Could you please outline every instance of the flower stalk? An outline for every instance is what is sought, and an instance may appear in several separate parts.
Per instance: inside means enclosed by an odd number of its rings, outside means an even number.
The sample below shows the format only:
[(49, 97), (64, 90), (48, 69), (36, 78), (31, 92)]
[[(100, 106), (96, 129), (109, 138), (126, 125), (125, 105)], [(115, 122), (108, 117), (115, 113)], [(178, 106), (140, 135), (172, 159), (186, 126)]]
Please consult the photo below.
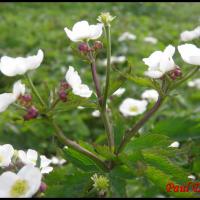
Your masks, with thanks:
[(26, 75), (25, 75), (33, 92), (38, 99), (42, 107), (46, 106), (45, 105), (45, 104), (42, 98), (34, 85), (31, 79), (31, 78), (27, 72)]

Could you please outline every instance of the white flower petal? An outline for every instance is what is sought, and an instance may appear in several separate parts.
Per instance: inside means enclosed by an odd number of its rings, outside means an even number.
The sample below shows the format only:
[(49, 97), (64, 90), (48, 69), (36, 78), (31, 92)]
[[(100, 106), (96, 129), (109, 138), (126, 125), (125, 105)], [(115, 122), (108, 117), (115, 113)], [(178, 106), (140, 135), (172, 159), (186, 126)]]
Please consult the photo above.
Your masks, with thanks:
[(120, 88), (116, 90), (113, 94), (114, 96), (118, 96), (119, 97), (124, 93), (126, 89), (124, 88)]
[(29, 185), (28, 191), (27, 192), (25, 196), (26, 197), (32, 197), (38, 190), (40, 186), (42, 177), (40, 170), (32, 165), (27, 165), (25, 166), (19, 171), (17, 175), (22, 179), (27, 181)]
[(29, 148), (26, 154), (27, 154), (27, 160), (28, 160), (30, 164), (36, 165), (37, 159), (38, 159), (38, 155), (37, 151), (30, 149)]
[(41, 173), (43, 174), (47, 174), (51, 172), (52, 170), (53, 172), (53, 167), (45, 167), (41, 169)]
[(159, 94), (158, 93), (156, 90), (152, 89), (148, 90), (146, 90), (142, 93), (141, 98), (144, 99), (148, 100), (149, 101), (157, 101), (158, 99)]
[(92, 112), (92, 116), (95, 117), (100, 117), (100, 111), (99, 110), (95, 110)]
[(69, 66), (69, 68), (65, 76), (65, 78), (69, 85), (73, 88), (81, 84), (81, 82), (82, 82), (80, 77), (77, 71), (76, 72), (72, 66)]
[(150, 71), (145, 71), (144, 74), (149, 77), (152, 78), (156, 79), (157, 78), (161, 78), (164, 74), (164, 73), (160, 71), (156, 71), (150, 70), (152, 71), (148, 70)]
[(11, 197), (10, 194), (10, 190), (12, 186), (15, 182), (17, 179), (18, 181), (18, 177), (15, 173), (11, 172), (7, 171), (9, 172), (4, 172), (0, 177), (0, 198), (7, 198)]
[(1, 58), (0, 65), (0, 70), (4, 75), (8, 76), (12, 76), (21, 75), (25, 73), (29, 70), (31, 70), (35, 69), (39, 67), (43, 59), (44, 55), (42, 50), (38, 50), (38, 51), (37, 55), (33, 56), (29, 56), (25, 58), (21, 57), (14, 58), (6, 56), (4, 56)]
[(178, 141), (176, 141), (172, 143), (167, 147), (177, 148), (181, 145), (180, 144)]
[(75, 87), (74, 87), (72, 92), (76, 95), (86, 98), (89, 98), (92, 94), (92, 90), (90, 90), (88, 86), (84, 84), (81, 84), (79, 85)]
[(185, 62), (189, 64), (196, 65), (200, 65), (200, 49), (195, 46), (196, 45), (190, 44), (186, 44), (178, 46), (178, 50), (181, 56), (184, 61)]
[(20, 80), (16, 82), (15, 81), (13, 88), (13, 93), (17, 99), (20, 95), (24, 95), (25, 91), (25, 85), (21, 83), (21, 80)]
[(13, 145), (7, 144), (3, 145), (1, 145), (0, 148), (0, 167), (7, 167), (11, 164), (11, 160), (14, 154), (14, 150), (12, 146)]
[(66, 27), (64, 29), (66, 33), (70, 40), (72, 40), (74, 42), (82, 41), (84, 40), (88, 40), (92, 39), (93, 40), (99, 38), (102, 34), (102, 32), (103, 24), (100, 24), (100, 23), (96, 25), (88, 25), (90, 24), (86, 21), (85, 20), (75, 23), (72, 29), (72, 31), (70, 30)]
[(16, 101), (16, 96), (12, 94), (14, 93), (3, 93), (5, 94), (0, 94), (0, 112), (4, 112), (8, 107), (8, 106)]
[(40, 168), (44, 168), (48, 166), (49, 166), (52, 161), (45, 156), (43, 155), (41, 155), (40, 158)]

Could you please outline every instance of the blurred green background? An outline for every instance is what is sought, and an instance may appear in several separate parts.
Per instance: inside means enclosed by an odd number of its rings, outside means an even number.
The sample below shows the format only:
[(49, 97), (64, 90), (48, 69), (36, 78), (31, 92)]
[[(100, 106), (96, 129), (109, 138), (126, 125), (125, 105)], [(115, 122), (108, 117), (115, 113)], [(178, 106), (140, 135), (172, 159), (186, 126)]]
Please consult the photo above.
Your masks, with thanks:
[[(125, 55), (130, 63), (133, 67), (134, 73), (142, 75), (146, 67), (142, 61), (142, 58), (147, 57), (155, 50), (162, 50), (169, 44), (176, 46), (182, 43), (180, 40), (180, 33), (187, 29), (191, 30), (198, 26), (200, 22), (200, 3), (115, 3), (64, 3), (0, 3), (0, 56), (7, 55), (15, 57), (19, 56), (34, 55), (40, 47), (45, 53), (44, 60), (40, 68), (31, 73), (34, 82), (43, 96), (45, 96), (46, 87), (45, 82), (50, 89), (54, 89), (64, 77), (66, 71), (69, 65), (74, 66), (79, 72), (84, 82), (93, 88), (90, 66), (74, 54), (70, 47), (71, 44), (64, 31), (64, 27), (72, 27), (75, 22), (82, 20), (87, 20), (92, 24), (97, 23), (97, 18), (100, 13), (107, 11), (117, 17), (112, 24), (112, 54), (116, 56), (121, 55)], [(200, 97), (199, 89), (189, 88), (185, 82), (174, 94), (161, 109), (145, 126), (140, 132), (145, 133), (151, 132), (168, 135), (174, 140), (180, 141), (183, 148), (187, 149), (186, 164), (194, 173), (199, 174), (200, 164), (199, 152), (200, 148), (199, 144), (200, 128), (200, 109), (199, 105)], [(8, 110), (0, 115), (0, 144), (10, 143), (17, 149), (23, 149), (32, 148), (49, 156), (56, 153), (56, 145), (60, 146), (52, 135), (53, 129), (45, 124), (41, 119), (34, 120), (24, 123), (22, 116), (15, 112), (15, 108), (11, 106)], [(100, 118), (94, 118), (91, 114), (93, 109), (87, 108), (83, 110), (71, 109), (57, 116), (57, 120), (68, 137), (89, 142), (104, 142), (105, 137), (103, 125)], [(118, 116), (120, 120), (120, 125), (113, 117), (113, 123), (119, 126), (115, 126), (116, 134), (122, 134), (124, 130), (137, 119), (124, 119), (120, 114), (118, 110), (119, 105), (125, 97), (140, 98), (141, 93), (147, 88), (138, 86), (128, 81), (123, 86), (126, 90), (122, 97), (116, 97), (113, 101), (112, 109), (114, 116)], [(8, 78), (1, 74), (0, 77), (0, 93), (11, 91), (14, 81), (25, 77), (20, 77)], [(136, 40), (130, 41), (118, 42), (118, 36), (127, 31), (136, 35)], [(181, 59), (177, 51), (173, 59), (183, 69), (183, 73), (194, 66), (185, 64)], [(145, 43), (143, 40), (147, 36), (155, 36), (158, 40), (157, 44)], [(98, 70), (103, 80), (105, 69), (103, 66), (98, 66)], [(105, 52), (101, 52), (99, 58), (105, 58)], [(196, 40), (191, 42), (198, 45), (200, 41)], [(196, 73), (196, 78), (200, 75)]]

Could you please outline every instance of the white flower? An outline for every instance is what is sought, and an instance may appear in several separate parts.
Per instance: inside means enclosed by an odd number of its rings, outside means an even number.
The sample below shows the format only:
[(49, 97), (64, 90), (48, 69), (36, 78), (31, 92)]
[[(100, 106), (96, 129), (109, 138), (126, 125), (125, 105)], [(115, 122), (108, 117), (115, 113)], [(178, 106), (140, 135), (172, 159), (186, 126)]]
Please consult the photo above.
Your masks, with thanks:
[(176, 141), (172, 143), (167, 147), (177, 148), (181, 145), (180, 144), (178, 141)]
[(29, 148), (27, 152), (25, 152), (21, 150), (18, 151), (18, 156), (23, 163), (26, 164), (33, 164), (35, 166), (37, 162), (38, 156), (38, 155), (37, 151), (30, 149)]
[(72, 92), (76, 95), (83, 97), (88, 98), (92, 95), (92, 92), (87, 85), (83, 84), (82, 83), (81, 79), (77, 71), (76, 72), (72, 66), (69, 66), (69, 68), (66, 74), (65, 78), (68, 83), (72, 88)]
[(145, 72), (145, 75), (148, 76), (152, 78), (158, 78), (162, 77), (165, 73), (170, 71), (176, 68), (175, 64), (172, 57), (174, 55), (175, 51), (175, 47), (171, 46), (173, 45), (168, 45), (163, 52), (161, 51), (156, 51), (149, 56), (148, 58), (144, 58), (143, 61), (145, 64), (149, 66), (148, 71)]
[(53, 167), (48, 166), (50, 165), (52, 161), (49, 159), (45, 157), (47, 156), (41, 155), (40, 158), (40, 166), (41, 172), (42, 174), (46, 174), (50, 173), (53, 169)]
[(95, 110), (92, 112), (92, 116), (95, 117), (100, 117), (100, 111), (99, 110)]
[[(117, 63), (116, 64), (120, 63), (124, 63), (126, 61), (126, 57), (124, 56), (111, 56), (110, 60), (111, 62), (111, 64)], [(100, 61), (100, 65), (107, 66), (107, 59), (103, 59), (105, 60)]]
[(200, 89), (200, 78), (195, 79), (193, 80), (188, 82), (188, 86), (191, 87), (196, 87), (194, 88)]
[(21, 94), (22, 96), (25, 92), (25, 85), (21, 83), (20, 79), (19, 81), (15, 82), (13, 86), (13, 92), (11, 93), (6, 93), (0, 94), (0, 113), (5, 111), (8, 107), (8, 106), (16, 101)]
[(191, 175), (188, 176), (189, 179), (195, 180), (197, 178), (195, 176), (191, 174)]
[(180, 36), (181, 41), (187, 42), (185, 41), (191, 41), (192, 40), (200, 37), (200, 26), (199, 26), (197, 27), (193, 30), (189, 31), (187, 30), (181, 33)]
[(12, 146), (10, 144), (6, 144), (4, 145), (0, 145), (0, 167), (7, 167), (11, 164), (11, 160), (14, 154), (14, 150)]
[(0, 196), (1, 198), (22, 197), (26, 198), (31, 197), (37, 192), (40, 186), (42, 176), (40, 170), (31, 165), (26, 165), (16, 174), (12, 172), (8, 171), (3, 173), (0, 177)]
[(43, 59), (44, 55), (42, 50), (38, 50), (37, 55), (33, 56), (29, 56), (25, 58), (21, 57), (14, 58), (6, 56), (4, 56), (1, 58), (0, 65), (0, 70), (4, 75), (9, 76), (13, 76), (25, 74), (27, 71), (35, 69), (39, 67)]
[(119, 97), (124, 93), (126, 89), (124, 88), (120, 88), (116, 90), (113, 94), (114, 96), (118, 96)]
[(157, 43), (157, 38), (150, 36), (144, 38), (144, 42), (155, 44)]
[(78, 106), (77, 109), (82, 110), (86, 108), (82, 106)]
[(120, 42), (127, 40), (135, 40), (136, 38), (137, 37), (133, 34), (128, 32), (124, 32), (118, 39), (119, 43)]
[(146, 90), (142, 93), (141, 98), (144, 99), (148, 100), (149, 101), (157, 101), (158, 99), (158, 97), (159, 95), (157, 91), (153, 89), (148, 89), (150, 90)]
[(52, 164), (61, 166), (62, 165), (66, 163), (66, 160), (61, 158), (59, 158), (55, 156), (54, 156), (51, 158)]
[(119, 108), (120, 112), (126, 117), (131, 116), (135, 116), (143, 113), (146, 109), (148, 103), (146, 102), (148, 101), (142, 100), (138, 100), (130, 98), (126, 98), (121, 104)]
[[(30, 149), (26, 152), (25, 152), (21, 150), (18, 151), (18, 156), (22, 163), (26, 164), (25, 165), (29, 164), (33, 164), (31, 165), (36, 166), (38, 159), (38, 155), (37, 151)], [(52, 171), (53, 169), (54, 168), (50, 167), (49, 166), (51, 162), (51, 160), (46, 158), (46, 156), (42, 155), (40, 157), (40, 169), (42, 174), (48, 173)]]
[(71, 41), (76, 42), (86, 40), (94, 40), (100, 37), (102, 33), (103, 24), (99, 23), (96, 25), (88, 25), (90, 24), (86, 21), (82, 21), (75, 23), (72, 29), (72, 31), (70, 30), (66, 27), (64, 29), (66, 33), (70, 40), (73, 40)]
[(195, 45), (191, 44), (186, 44), (178, 46), (178, 50), (181, 56), (184, 61), (185, 62), (189, 64), (196, 65), (200, 65), (200, 48), (197, 48)]

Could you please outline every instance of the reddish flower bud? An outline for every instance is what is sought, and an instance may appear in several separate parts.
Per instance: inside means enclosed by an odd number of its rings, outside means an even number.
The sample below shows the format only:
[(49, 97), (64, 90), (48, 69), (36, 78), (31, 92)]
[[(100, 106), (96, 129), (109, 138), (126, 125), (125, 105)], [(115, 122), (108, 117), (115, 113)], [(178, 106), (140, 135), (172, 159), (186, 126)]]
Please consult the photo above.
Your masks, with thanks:
[(89, 51), (89, 46), (85, 43), (81, 43), (81, 45), (80, 43), (78, 47), (79, 51), (80, 51), (85, 53)]
[(176, 68), (174, 71), (174, 73), (177, 77), (182, 75), (181, 69), (180, 68)]
[(24, 94), (26, 95), (21, 95), (19, 98), (20, 103), (21, 105), (26, 107), (30, 107), (32, 100), (32, 96), (29, 94)]
[(46, 183), (42, 182), (41, 183), (41, 184), (39, 188), (40, 193), (41, 192), (45, 192), (47, 188), (47, 187)]
[(67, 94), (64, 90), (60, 90), (59, 93), (59, 97), (61, 101), (66, 102), (67, 100)]
[(94, 45), (94, 49), (102, 49), (103, 47), (103, 45), (101, 41), (95, 41)]
[(61, 81), (60, 88), (60, 89), (64, 89), (62, 90), (67, 89), (70, 87), (68, 83), (65, 81)]
[(28, 108), (27, 113), (24, 117), (24, 120), (28, 121), (29, 120), (36, 118), (38, 115), (38, 111), (34, 106), (30, 106), (32, 107)]
[(178, 67), (177, 67), (169, 73), (170, 78), (173, 80), (177, 79), (176, 78), (181, 76), (182, 74), (181, 69)]

